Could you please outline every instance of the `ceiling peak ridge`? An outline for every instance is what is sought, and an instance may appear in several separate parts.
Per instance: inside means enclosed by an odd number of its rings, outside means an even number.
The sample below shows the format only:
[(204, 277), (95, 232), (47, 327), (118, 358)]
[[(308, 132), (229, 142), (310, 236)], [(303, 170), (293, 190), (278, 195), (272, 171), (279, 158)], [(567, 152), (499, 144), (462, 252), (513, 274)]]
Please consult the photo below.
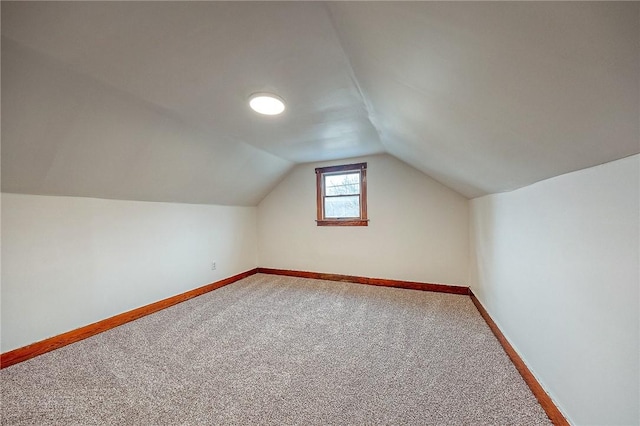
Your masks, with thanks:
[(387, 146), (384, 141), (383, 135), (380, 127), (376, 124), (375, 113), (373, 107), (367, 98), (364, 92), (356, 74), (350, 57), (345, 49), (343, 38), (336, 24), (334, 13), (331, 9), (329, 2), (323, 2), (328, 18), (346, 62), (350, 78), (354, 85), (362, 102), (367, 115), (367, 118), (371, 125), (375, 130), (380, 142), (385, 149), (385, 153), (389, 153)]

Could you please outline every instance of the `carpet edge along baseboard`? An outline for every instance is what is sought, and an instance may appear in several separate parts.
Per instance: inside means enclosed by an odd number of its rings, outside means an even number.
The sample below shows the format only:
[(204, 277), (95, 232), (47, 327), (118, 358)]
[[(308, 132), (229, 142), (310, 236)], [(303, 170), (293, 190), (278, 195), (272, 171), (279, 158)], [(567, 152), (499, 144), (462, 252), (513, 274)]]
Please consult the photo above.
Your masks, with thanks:
[(325, 273), (267, 268), (258, 267), (213, 283), (161, 300), (79, 328), (5, 353), (0, 354), (0, 369), (22, 362), (40, 355), (87, 338), (198, 296), (258, 273), (317, 279), (418, 290), (468, 295), (526, 383), (529, 387), (554, 425), (570, 425), (564, 416), (528, 368), (522, 359), (509, 342), (469, 287), (365, 277)]
[(482, 304), (470, 289), (469, 294), (472, 301), (487, 324), (520, 374), (538, 401), (553, 424), (557, 426), (569, 426), (570, 424), (533, 374), (529, 369), (524, 361), (513, 347), (493, 320)]
[(16, 364), (95, 335), (187, 300), (206, 293), (257, 273), (319, 279), (380, 286), (469, 295), (469, 287), (396, 280), (324, 273), (266, 268), (258, 267), (222, 280), (164, 299), (70, 331), (0, 354), (0, 369)]
[(61, 334), (46, 339), (32, 344), (9, 351), (0, 355), (0, 369), (2, 369), (87, 338), (148, 315), (182, 302), (209, 292), (255, 274), (257, 273), (257, 267), (244, 272), (171, 297), (137, 308)]
[(469, 287), (443, 284), (437, 284), (409, 281), (366, 277), (326, 273), (303, 271), (279, 269), (260, 267), (256, 269), (258, 273), (317, 279), (380, 286), (409, 289), (465, 295), (469, 295)]
[(401, 288), (410, 289), (468, 295), (489, 327), (532, 392), (553, 424), (557, 426), (569, 426), (570, 424), (553, 401), (540, 384), (519, 355), (514, 349), (469, 287), (440, 284), (434, 284), (395, 280), (335, 274), (289, 270), (258, 267), (258, 273), (317, 279)]

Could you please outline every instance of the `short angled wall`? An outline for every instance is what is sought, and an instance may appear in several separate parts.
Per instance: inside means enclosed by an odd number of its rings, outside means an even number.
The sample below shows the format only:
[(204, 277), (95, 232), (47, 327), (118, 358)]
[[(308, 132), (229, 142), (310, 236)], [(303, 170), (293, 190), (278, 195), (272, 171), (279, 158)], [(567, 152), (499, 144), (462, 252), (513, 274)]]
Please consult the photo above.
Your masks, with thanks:
[(255, 274), (258, 270), (254, 269), (175, 296), (114, 316), (44, 340), (36, 343), (1, 354), (0, 359), (0, 369), (19, 363), (51, 351), (79, 341), (159, 311), (192, 298), (196, 297)]
[(640, 155), (631, 157), (551, 179), (508, 193), (493, 195), (471, 200), (471, 273), (469, 282), (473, 292), (572, 424), (585, 425), (636, 425), (640, 419), (640, 293), (640, 228)]
[[(2, 193), (2, 267), (1, 352), (10, 351), (194, 289), (256, 267), (256, 208), (127, 201), (84, 198), (23, 195)], [(216, 261), (217, 270), (212, 270), (212, 261)]]

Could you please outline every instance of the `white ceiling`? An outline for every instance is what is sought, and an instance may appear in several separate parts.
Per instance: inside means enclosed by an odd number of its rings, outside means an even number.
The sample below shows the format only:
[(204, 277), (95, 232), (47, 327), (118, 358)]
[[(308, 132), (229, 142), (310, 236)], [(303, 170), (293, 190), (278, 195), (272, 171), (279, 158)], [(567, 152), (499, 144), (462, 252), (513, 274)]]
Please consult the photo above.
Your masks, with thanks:
[[(296, 163), (337, 159), (388, 152), (469, 197), (514, 189), (543, 179), (640, 152), (640, 3), (562, 3), (292, 2), (2, 2), (2, 190), (12, 192), (220, 204), (255, 205)], [(287, 101), (288, 110), (280, 117), (260, 117), (246, 107), (249, 94), (260, 91), (275, 91)]]

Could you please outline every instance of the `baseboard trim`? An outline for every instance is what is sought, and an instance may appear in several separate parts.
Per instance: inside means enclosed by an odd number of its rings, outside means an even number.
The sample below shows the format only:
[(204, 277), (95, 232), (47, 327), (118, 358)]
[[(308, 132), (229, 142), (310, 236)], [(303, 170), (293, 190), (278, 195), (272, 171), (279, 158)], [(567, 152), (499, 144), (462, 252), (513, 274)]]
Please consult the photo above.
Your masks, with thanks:
[(346, 282), (370, 285), (429, 291), (465, 295), (469, 295), (469, 287), (451, 285), (427, 283), (366, 277), (336, 274), (291, 270), (258, 267), (257, 269), (258, 273), (288, 276)]
[(566, 426), (570, 425), (564, 416), (531, 372), (490, 316), (482, 304), (468, 287), (356, 276), (303, 271), (266, 268), (259, 267), (195, 289), (117, 315), (35, 343), (0, 354), (0, 369), (16, 364), (95, 335), (159, 311), (174, 305), (217, 289), (257, 273), (327, 280), (390, 287), (465, 295), (469, 295), (472, 301), (487, 324), (502, 346), (516, 368), (555, 426)]
[(509, 342), (478, 299), (470, 289), (469, 294), (472, 301), (487, 324), (502, 346), (516, 368), (554, 425), (559, 426), (569, 426), (570, 424), (550, 397), (535, 377), (517, 352)]
[(5, 353), (0, 355), (0, 369), (2, 369), (87, 338), (148, 315), (195, 297), (199, 296), (257, 273), (257, 268), (250, 270), (216, 282), (155, 302), (73, 330)]

